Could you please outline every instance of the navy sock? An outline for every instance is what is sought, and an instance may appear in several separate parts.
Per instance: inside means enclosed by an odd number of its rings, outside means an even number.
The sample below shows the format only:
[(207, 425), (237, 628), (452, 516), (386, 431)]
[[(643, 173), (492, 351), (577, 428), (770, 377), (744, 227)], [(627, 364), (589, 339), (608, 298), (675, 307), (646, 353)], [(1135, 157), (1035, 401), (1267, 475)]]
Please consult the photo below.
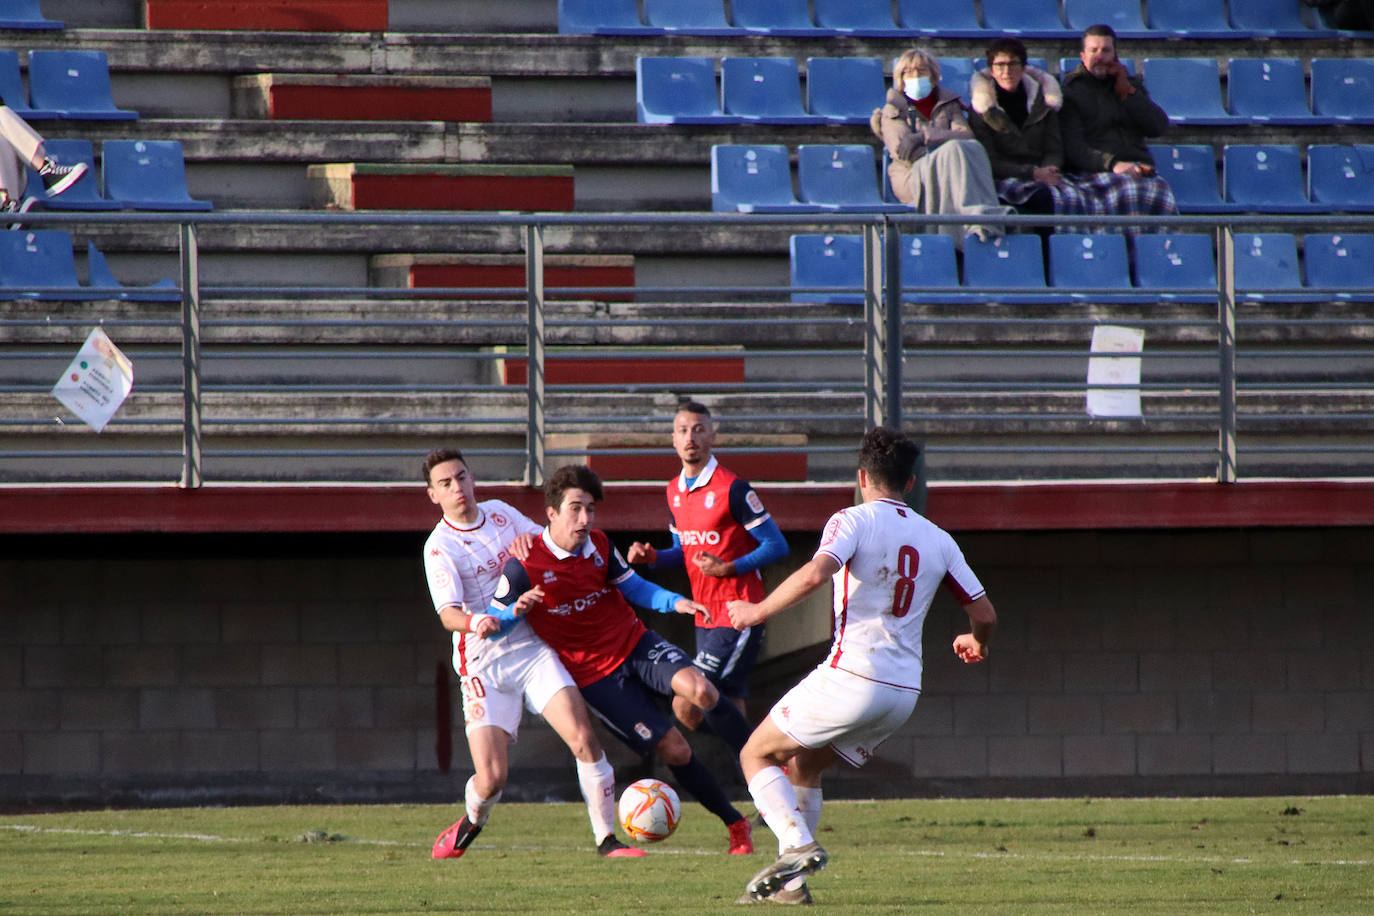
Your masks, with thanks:
[(738, 821), (742, 816), (732, 805), (715, 779), (694, 754), (687, 763), (669, 767), (680, 787), (689, 793), (709, 811), (728, 825)]
[(701, 730), (710, 732), (720, 737), (737, 752), (741, 750), (753, 732), (752, 727), (733, 701), (722, 696), (714, 707), (705, 711)]

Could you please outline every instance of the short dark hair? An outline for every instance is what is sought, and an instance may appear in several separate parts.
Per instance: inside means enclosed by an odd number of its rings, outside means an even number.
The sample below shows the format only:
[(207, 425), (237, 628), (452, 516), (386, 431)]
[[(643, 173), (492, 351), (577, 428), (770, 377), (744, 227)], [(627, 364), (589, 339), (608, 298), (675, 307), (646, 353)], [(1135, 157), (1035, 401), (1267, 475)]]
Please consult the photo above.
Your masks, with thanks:
[(1028, 59), (1027, 50), (1023, 42), (1013, 37), (1004, 37), (993, 40), (986, 49), (986, 61), (990, 67), (995, 59), (999, 54), (1005, 54), (1015, 57), (1024, 65)]
[(920, 452), (918, 445), (903, 434), (885, 427), (879, 426), (871, 430), (864, 436), (861, 446), (858, 467), (866, 472), (875, 483), (887, 489), (902, 491), (913, 475), (915, 464)]
[(711, 416), (710, 410), (703, 404), (694, 400), (687, 399), (679, 402), (676, 407), (674, 413), (687, 412), (700, 415)]
[(467, 463), (460, 451), (455, 449), (438, 448), (430, 451), (425, 457), (422, 464), (422, 477), (428, 487), (432, 482), (430, 476), (432, 469), (439, 464), (454, 460), (461, 460), (466, 467)]
[(1080, 40), (1081, 42), (1090, 36), (1111, 38), (1115, 45), (1117, 36), (1114, 30), (1109, 24), (1099, 23), (1088, 26), (1083, 32)]
[(581, 489), (590, 494), (597, 503), (604, 499), (603, 487), (597, 474), (587, 465), (566, 465), (556, 469), (545, 482), (543, 489), (546, 506), (556, 510), (560, 508), (566, 491), (572, 489)]

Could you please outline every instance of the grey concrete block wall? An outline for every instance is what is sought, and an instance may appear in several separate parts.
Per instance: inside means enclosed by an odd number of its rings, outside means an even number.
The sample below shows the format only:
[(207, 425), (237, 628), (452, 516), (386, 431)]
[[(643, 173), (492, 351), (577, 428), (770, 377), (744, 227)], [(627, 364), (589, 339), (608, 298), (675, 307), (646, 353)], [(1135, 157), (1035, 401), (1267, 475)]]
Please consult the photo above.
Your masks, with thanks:
[[(452, 799), (470, 771), (448, 641), (430, 609), (418, 567), (423, 532), (410, 535), (68, 538), (11, 540), (0, 569), (0, 800), (109, 800), (111, 793), (171, 800), (301, 797)], [(964, 534), (958, 537), (1000, 611), (1002, 626), (988, 664), (965, 667), (948, 648), (964, 623), (952, 600), (939, 597), (926, 626), (925, 689), (915, 714), (864, 770), (837, 770), (827, 789), (837, 795), (950, 792), (1366, 791), (1374, 771), (1374, 627), (1362, 606), (1374, 579), (1367, 567), (1374, 530)], [(527, 716), (513, 754), (513, 797), (577, 796), (570, 757), (555, 735), (537, 717)], [(779, 660), (759, 670), (750, 712), (759, 717), (798, 674)], [(727, 753), (711, 738), (693, 740), (737, 796), (744, 790)], [(639, 759), (607, 737), (612, 760), (624, 773), (643, 769)], [(814, 541), (796, 534), (793, 558), (808, 556)], [(681, 642), (687, 636), (666, 619), (656, 622)], [(441, 773), (441, 742), (452, 769)]]

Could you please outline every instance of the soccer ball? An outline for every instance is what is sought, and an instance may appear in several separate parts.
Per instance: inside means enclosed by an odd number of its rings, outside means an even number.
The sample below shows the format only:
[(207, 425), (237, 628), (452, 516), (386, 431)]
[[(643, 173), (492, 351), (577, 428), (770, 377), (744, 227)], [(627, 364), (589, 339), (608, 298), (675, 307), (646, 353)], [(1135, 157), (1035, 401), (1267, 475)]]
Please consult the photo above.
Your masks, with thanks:
[(632, 840), (642, 843), (650, 843), (662, 841), (671, 835), (679, 823), (681, 812), (679, 797), (671, 786), (657, 779), (645, 778), (630, 784), (621, 795), (618, 805), (618, 813), (621, 826)]

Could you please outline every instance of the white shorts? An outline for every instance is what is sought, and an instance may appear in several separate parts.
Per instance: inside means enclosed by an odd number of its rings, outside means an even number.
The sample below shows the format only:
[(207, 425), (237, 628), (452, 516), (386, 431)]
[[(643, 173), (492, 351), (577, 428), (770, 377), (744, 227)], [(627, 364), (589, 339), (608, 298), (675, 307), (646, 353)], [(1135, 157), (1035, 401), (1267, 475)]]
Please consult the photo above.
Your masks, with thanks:
[(822, 667), (814, 670), (780, 699), (770, 711), (770, 718), (780, 730), (804, 747), (815, 749), (830, 745), (839, 757), (856, 767), (863, 766), (883, 742), (911, 716), (919, 696), (918, 691), (881, 684), (837, 669)]
[(533, 712), (539, 713), (558, 691), (576, 685), (553, 650), (541, 641), (534, 641), (517, 651), (509, 652), (491, 660), (479, 670), (460, 677), (466, 735), (478, 728), (489, 726), (499, 727), (508, 733), (512, 741), (517, 738), (523, 703)]

